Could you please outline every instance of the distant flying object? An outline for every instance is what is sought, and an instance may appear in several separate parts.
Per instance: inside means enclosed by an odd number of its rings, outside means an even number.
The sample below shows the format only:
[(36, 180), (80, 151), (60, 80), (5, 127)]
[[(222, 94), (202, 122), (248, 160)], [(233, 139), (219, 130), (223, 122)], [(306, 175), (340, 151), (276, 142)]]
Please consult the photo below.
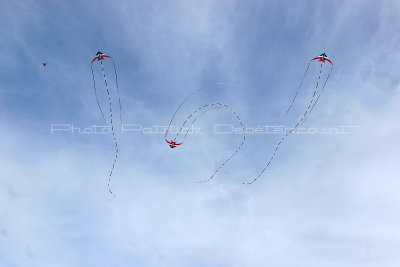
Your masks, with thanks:
[(330, 59), (329, 59), (325, 53), (322, 53), (321, 55), (313, 59), (313, 60), (318, 59), (323, 62), (327, 61), (333, 65), (333, 64)]
[(176, 143), (176, 141), (171, 141), (173, 140), (169, 141), (166, 139), (165, 140), (169, 145), (171, 148), (175, 148), (175, 147), (180, 145), (183, 143)]
[(47, 65), (47, 62), (43, 62), (42, 65), (45, 66)]
[(99, 51), (98, 51), (96, 55), (92, 61), (92, 63), (97, 59), (99, 61), (104, 59), (104, 57), (110, 58), (111, 57), (107, 55)]

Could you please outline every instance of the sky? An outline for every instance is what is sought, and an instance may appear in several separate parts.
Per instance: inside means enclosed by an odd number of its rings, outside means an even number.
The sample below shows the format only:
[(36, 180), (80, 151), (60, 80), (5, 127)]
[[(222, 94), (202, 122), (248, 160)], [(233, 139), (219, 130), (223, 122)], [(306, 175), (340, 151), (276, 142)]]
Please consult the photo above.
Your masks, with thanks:
[[(52, 266), (223, 266), (394, 267), (400, 265), (400, 172), (399, 161), (400, 75), (400, 2), (395, 0), (373, 1), (252, 1), (191, 1), (20, 1), (0, 0), (0, 50), (2, 57), (0, 67), (0, 266)], [(172, 126), (178, 127), (190, 113), (204, 104), (218, 102), (229, 105), (238, 114), (248, 130), (244, 147), (207, 183), (195, 183), (209, 177), (237, 147), (242, 138), (241, 133), (216, 134), (217, 127), (241, 128), (234, 116), (224, 109), (216, 109), (200, 115), (195, 125), (201, 132), (189, 135), (182, 146), (171, 150), (165, 142), (163, 132), (150, 132), (156, 126), (167, 126), (174, 112), (184, 98), (199, 88), (204, 88), (188, 100), (177, 113)], [(122, 107), (122, 124), (118, 119), (119, 111), (113, 67), (110, 61), (103, 61), (110, 88), (119, 153), (111, 182), (115, 197), (108, 192), (107, 181), (115, 155), (111, 134), (78, 133), (84, 129), (104, 125), (94, 92), (90, 63), (97, 51), (107, 53), (115, 61)], [(241, 184), (253, 179), (266, 165), (283, 133), (252, 133), (251, 129), (267, 126), (293, 127), (302, 116), (312, 96), (319, 70), (318, 62), (313, 61), (292, 109), (283, 121), (283, 116), (300, 83), (309, 61), (325, 51), (335, 67), (315, 108), (302, 127), (304, 131), (288, 135), (266, 172), (252, 185)], [(107, 96), (99, 63), (93, 64), (98, 96), (105, 116), (109, 120)], [(54, 125), (66, 125), (75, 131), (50, 131)], [(323, 70), (323, 80), (327, 77), (329, 69), (327, 62)], [(121, 128), (130, 126), (138, 130), (122, 132)]]

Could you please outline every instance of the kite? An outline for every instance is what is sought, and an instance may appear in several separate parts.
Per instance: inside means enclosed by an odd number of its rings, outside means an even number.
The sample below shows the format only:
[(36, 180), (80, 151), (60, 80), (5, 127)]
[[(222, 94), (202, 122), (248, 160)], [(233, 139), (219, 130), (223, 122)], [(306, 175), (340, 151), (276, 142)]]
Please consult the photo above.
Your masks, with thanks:
[(175, 143), (177, 142), (170, 140), (172, 141), (168, 141), (166, 138), (165, 140), (169, 145), (171, 148), (174, 148), (182, 144), (183, 143)]
[(246, 134), (244, 125), (239, 116), (230, 106), (217, 102), (204, 105), (198, 108), (193, 112), (188, 115), (186, 119), (182, 124), (179, 130), (176, 134), (173, 140), (168, 140), (167, 138), (168, 132), (174, 118), (178, 111), (181, 107), (190, 97), (199, 92), (203, 88), (200, 88), (194, 92), (184, 99), (182, 103), (180, 104), (175, 112), (172, 117), (166, 132), (164, 138), (168, 145), (172, 148), (174, 148), (183, 144), (186, 138), (191, 127), (188, 128), (181, 142), (179, 144), (177, 140), (184, 129), (186, 125), (188, 125), (192, 119), (191, 126), (193, 126), (197, 119), (203, 114), (207, 112), (216, 108), (223, 108), (229, 111), (233, 114), (240, 124), (242, 128), (243, 134), (243, 138), (240, 143), (236, 148), (234, 152), (215, 170), (209, 178), (205, 180), (199, 181), (199, 183), (210, 182), (214, 177), (238, 152), (242, 147), (246, 139)]
[(111, 59), (114, 69), (116, 85), (119, 100), (120, 118), (122, 124), (121, 103), (119, 91), (118, 80), (116, 68), (114, 61), (111, 57), (99, 51), (93, 59), (91, 63), (91, 69), (95, 94), (97, 103), (104, 121), (107, 126), (107, 123), (100, 105), (98, 98), (96, 86), (95, 78), (93, 70), (93, 63), (97, 60), (100, 64), (104, 80), (106, 92), (108, 97), (109, 110), (110, 114), (110, 122), (111, 130), (115, 146), (115, 156), (113, 164), (109, 175), (108, 182), (108, 188), (109, 192), (115, 196), (110, 187), (111, 179), (112, 174), (115, 167), (118, 156), (118, 144), (114, 129), (113, 118), (112, 102), (111, 101), (110, 91), (107, 80), (105, 71), (104, 69), (103, 60), (107, 59)]
[[(269, 160), (266, 165), (262, 170), (252, 181), (248, 182), (243, 182), (243, 184), (251, 184), (255, 182), (267, 169), (270, 165), (276, 154), (279, 148), (282, 143), (286, 138), (290, 134), (300, 126), (301, 126), (308, 117), (314, 108), (322, 93), (330, 76), (333, 69), (333, 64), (331, 60), (327, 56), (324, 52), (323, 54), (310, 60), (307, 67), (302, 80), (290, 105), (288, 109), (285, 114), (284, 118), (285, 118), (293, 104), (307, 74), (309, 68), (312, 61), (317, 60), (320, 62), (320, 68), (318, 77), (314, 91), (311, 99), (307, 108), (301, 118), (296, 124), (290, 131), (286, 133), (284, 137), (282, 137), (275, 147), (273, 154)], [(321, 78), (323, 69), (323, 65), (327, 62), (331, 63), (331, 67), (324, 83), (316, 99), (315, 98), (317, 93)]]
[(319, 61), (321, 61), (325, 63), (325, 61), (327, 61), (333, 65), (333, 64), (330, 59), (329, 59), (325, 53), (323, 53), (319, 56), (314, 58), (313, 60), (319, 59)]

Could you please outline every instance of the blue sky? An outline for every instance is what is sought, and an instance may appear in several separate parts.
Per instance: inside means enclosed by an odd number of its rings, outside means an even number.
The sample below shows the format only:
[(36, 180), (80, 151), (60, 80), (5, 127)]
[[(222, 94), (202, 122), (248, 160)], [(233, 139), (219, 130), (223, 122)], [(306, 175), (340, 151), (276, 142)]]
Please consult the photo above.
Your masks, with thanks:
[[(398, 73), (400, 60), (400, 1), (117, 1), (2, 1), (1, 3), (0, 50), (2, 56), (0, 82), (0, 238), (0, 266), (328, 266), (400, 266), (399, 154), (400, 80)], [(124, 122), (144, 126), (167, 125), (177, 106), (189, 94), (202, 86), (203, 91), (190, 99), (177, 114), (176, 122), (180, 122), (198, 106), (217, 101), (231, 105), (248, 127), (279, 124), (310, 60), (324, 51), (334, 61), (335, 67), (323, 95), (304, 127), (323, 129), (341, 126), (358, 126), (349, 129), (349, 134), (297, 134), (289, 136), (267, 172), (251, 187), (240, 184), (256, 176), (268, 160), (281, 135), (248, 134), (244, 147), (210, 183), (198, 184), (194, 182), (208, 177), (239, 143), (241, 135), (213, 135), (213, 125), (230, 123), (240, 127), (231, 114), (217, 110), (204, 114), (195, 125), (203, 130), (201, 134), (190, 135), (182, 147), (172, 150), (164, 143), (162, 134), (118, 133), (120, 153), (112, 182), (115, 198), (107, 192), (107, 179), (114, 155), (112, 137), (108, 135), (86, 135), (63, 132), (50, 134), (51, 124), (68, 124), (83, 128), (103, 123), (94, 95), (89, 62), (98, 50), (111, 55), (117, 64)], [(312, 94), (319, 67), (313, 65), (293, 109), (283, 124), (290, 127), (299, 120)], [(102, 110), (108, 107), (98, 65), (94, 65)], [(114, 84), (110, 82), (115, 112), (118, 117)], [(105, 62), (107, 75), (112, 80), (112, 64)], [(240, 83), (239, 87), (215, 83)]]

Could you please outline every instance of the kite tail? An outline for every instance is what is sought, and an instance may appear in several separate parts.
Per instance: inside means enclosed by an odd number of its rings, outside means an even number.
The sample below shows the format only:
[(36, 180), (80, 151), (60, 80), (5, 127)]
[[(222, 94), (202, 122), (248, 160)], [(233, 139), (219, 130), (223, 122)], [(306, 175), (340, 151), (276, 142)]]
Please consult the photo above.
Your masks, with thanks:
[(203, 114), (214, 109), (226, 106), (226, 105), (215, 102), (217, 103), (206, 104), (200, 107), (190, 114), (182, 124), (179, 130), (178, 130), (174, 139), (174, 141), (176, 141), (181, 133), (182, 133), (186, 125), (190, 120), (193, 117), (199, 112), (207, 107), (211, 107), (213, 108), (204, 111), (200, 114), (192, 121), (191, 126), (187, 128), (185, 135), (180, 143), (183, 144), (187, 136), (190, 129), (194, 124), (197, 119)]
[(116, 84), (118, 96), (119, 103), (120, 115), (120, 119), (122, 125), (122, 111), (121, 102), (119, 89), (118, 80), (117, 72), (115, 63), (113, 59), (113, 58), (110, 57), (112, 61), (114, 69), (115, 74)]
[(174, 139), (175, 142), (179, 136), (179, 135), (182, 131), (188, 121), (201, 110), (207, 107), (211, 106), (220, 105), (222, 106), (222, 104), (218, 103), (213, 103), (209, 104), (206, 104), (200, 107), (190, 114), (189, 115), (186, 119), (182, 124), (179, 130), (179, 132), (178, 130)]
[(258, 174), (256, 178), (249, 182), (244, 182), (241, 184), (253, 184), (267, 169), (270, 165), (276, 154), (279, 148), (282, 143), (288, 136), (290, 134), (300, 125), (302, 124), (310, 110), (311, 107), (314, 101), (315, 97), (319, 84), (322, 72), (322, 61), (321, 64), (319, 75), (313, 95), (307, 108), (305, 112), (302, 117), (292, 129), (288, 132), (287, 132), (285, 136), (281, 138), (281, 139), (276, 146), (273, 154), (268, 162), (261, 172)]
[(118, 156), (118, 145), (114, 129), (113, 123), (113, 119), (112, 106), (110, 93), (105, 73), (103, 63), (102, 65), (102, 61), (100, 61), (106, 88), (107, 93), (108, 97), (109, 108), (110, 114), (110, 123), (113, 137), (115, 146), (115, 158), (109, 175), (108, 184), (108, 188), (110, 193), (115, 196), (115, 195), (112, 191), (110, 185), (111, 181), (111, 177), (113, 173), (113, 171), (115, 167)]
[(197, 117), (193, 120), (190, 127), (189, 126), (182, 141), (182, 143), (184, 142), (190, 130), (197, 120), (198, 118), (199, 120), (200, 116), (207, 112), (212, 111), (210, 110), (214, 110), (222, 107), (219, 106), (215, 106), (217, 107), (214, 107), (210, 109), (204, 111)]
[(105, 119), (104, 115), (99, 102), (97, 92), (96, 85), (95, 81), (94, 74), (92, 66), (92, 63), (91, 65), (91, 69), (93, 81), (94, 89), (95, 94), (97, 103), (99, 108), (104, 121), (107, 126), (107, 123)]
[(232, 112), (239, 122), (243, 130), (243, 138), (241, 142), (234, 152), (221, 164), (207, 180), (199, 181), (197, 182), (199, 183), (203, 183), (211, 181), (214, 177), (219, 171), (219, 170), (223, 168), (225, 164), (229, 162), (238, 152), (242, 147), (246, 139), (246, 133), (243, 122), (241, 120), (239, 116), (232, 108), (227, 105), (218, 103), (215, 104), (220, 105), (221, 105), (226, 108), (231, 112)]
[(282, 124), (285, 119), (291, 108), (294, 103), (300, 89), (303, 83), (309, 68), (310, 64), (311, 64), (311, 60), (310, 60), (307, 67), (300, 84), (298, 87), (294, 97), (292, 100), (292, 101), (283, 118), (280, 124)]
[[(200, 91), (204, 89), (202, 88), (200, 88), (193, 92), (184, 99), (178, 107), (174, 113), (167, 128), (164, 138), (165, 140), (167, 136), (172, 123), (177, 113), (183, 104), (191, 97), (196, 94)], [(240, 85), (239, 83), (233, 84), (235, 83), (216, 83), (216, 85), (231, 85), (240, 87)], [(176, 141), (176, 138), (175, 139)]]
[[(183, 123), (181, 127), (177, 133), (175, 138), (174, 141), (177, 139), (188, 121), (197, 113), (207, 107), (212, 107), (216, 106), (223, 107), (229, 110), (236, 117), (240, 124), (243, 130), (243, 138), (240, 144), (236, 149), (214, 172), (210, 177), (209, 179), (197, 182), (200, 183), (209, 182), (226, 163), (232, 159), (235, 155), (242, 147), (246, 139), (246, 135), (243, 122), (241, 120), (237, 113), (230, 107), (228, 105), (215, 102), (216, 103), (206, 104), (204, 105), (195, 110), (193, 113), (191, 113)], [(187, 131), (184, 138), (182, 142), (182, 145), (186, 137), (189, 130), (187, 130)], [(197, 118), (192, 122), (192, 126), (197, 119)], [(204, 113), (211, 110), (206, 110)]]
[(313, 110), (320, 97), (323, 92), (327, 82), (330, 77), (331, 74), (333, 69), (333, 65), (332, 65), (329, 73), (320, 92), (310, 111), (309, 114), (310, 116), (310, 114)]
[(164, 138), (166, 139), (167, 136), (173, 120), (174, 120), (175, 117), (177, 113), (183, 104), (192, 96), (197, 93), (204, 88), (200, 88), (198, 89), (189, 95), (183, 100), (174, 113), (171, 119), (165, 134)]

